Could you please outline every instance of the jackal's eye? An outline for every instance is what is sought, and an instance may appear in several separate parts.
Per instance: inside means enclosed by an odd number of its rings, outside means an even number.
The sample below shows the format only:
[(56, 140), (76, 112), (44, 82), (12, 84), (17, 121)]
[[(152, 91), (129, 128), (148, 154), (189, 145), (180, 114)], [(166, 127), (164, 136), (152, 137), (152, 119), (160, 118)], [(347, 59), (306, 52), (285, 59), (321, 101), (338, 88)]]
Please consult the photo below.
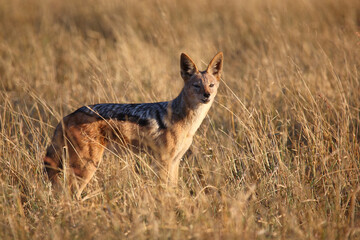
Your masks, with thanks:
[(210, 87), (214, 87), (214, 84), (213, 83), (208, 86)]
[(194, 87), (198, 89), (200, 88), (200, 85), (196, 84), (193, 84)]

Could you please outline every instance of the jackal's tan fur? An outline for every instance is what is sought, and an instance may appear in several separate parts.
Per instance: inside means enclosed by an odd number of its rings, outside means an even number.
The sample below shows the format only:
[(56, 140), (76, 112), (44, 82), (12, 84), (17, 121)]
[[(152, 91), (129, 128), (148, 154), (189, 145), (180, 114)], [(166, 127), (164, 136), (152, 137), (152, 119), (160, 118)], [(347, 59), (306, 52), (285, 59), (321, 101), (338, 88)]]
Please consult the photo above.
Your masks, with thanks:
[[(47, 174), (53, 183), (57, 183), (59, 173), (63, 166), (62, 156), (68, 155), (68, 165), (72, 171), (81, 181), (77, 194), (78, 199), (83, 190), (94, 174), (101, 161), (104, 150), (108, 144), (115, 141), (133, 149), (146, 148), (156, 160), (153, 166), (164, 183), (177, 184), (178, 170), (181, 158), (191, 145), (193, 137), (206, 115), (213, 102), (219, 85), (223, 63), (223, 55), (221, 51), (214, 57), (205, 71), (199, 71), (190, 57), (183, 53), (180, 60), (181, 75), (185, 83), (181, 93), (173, 100), (168, 102), (135, 104), (100, 104), (82, 107), (66, 117), (58, 125), (44, 159)], [(63, 153), (66, 148), (66, 154)]]

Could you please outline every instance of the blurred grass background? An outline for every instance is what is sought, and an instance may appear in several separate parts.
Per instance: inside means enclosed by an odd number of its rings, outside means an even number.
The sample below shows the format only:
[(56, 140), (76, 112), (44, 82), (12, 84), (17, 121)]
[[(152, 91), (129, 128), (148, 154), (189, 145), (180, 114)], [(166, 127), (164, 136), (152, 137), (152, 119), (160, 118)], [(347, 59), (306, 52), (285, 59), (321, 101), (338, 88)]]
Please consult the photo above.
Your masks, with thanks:
[[(151, 0), (147, 1), (93, 0), (0, 0), (0, 239), (153, 239), (360, 239), (360, 73), (360, 0), (304, 0), (300, 1), (278, 0), (179, 1)], [(193, 145), (181, 163), (179, 188), (175, 194), (160, 191), (150, 170), (144, 167), (141, 174), (134, 174), (135, 161), (146, 160), (146, 156), (136, 156), (130, 153), (119, 157), (109, 153), (105, 157), (96, 175), (86, 189), (86, 201), (75, 201), (69, 194), (54, 195), (42, 170), (42, 158), (55, 126), (61, 118), (83, 105), (104, 102), (146, 102), (170, 100), (178, 94), (183, 84), (179, 71), (180, 52), (188, 53), (202, 70), (218, 51), (223, 51), (225, 59), (223, 80), (215, 103), (196, 136)]]

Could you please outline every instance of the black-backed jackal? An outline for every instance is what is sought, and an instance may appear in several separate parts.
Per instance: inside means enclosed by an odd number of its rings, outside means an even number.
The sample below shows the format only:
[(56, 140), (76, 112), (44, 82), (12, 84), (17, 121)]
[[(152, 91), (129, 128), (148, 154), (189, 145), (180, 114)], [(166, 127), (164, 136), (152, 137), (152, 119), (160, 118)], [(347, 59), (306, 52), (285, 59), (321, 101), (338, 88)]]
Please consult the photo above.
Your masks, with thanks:
[(219, 52), (211, 61), (205, 71), (199, 71), (189, 56), (183, 53), (180, 61), (181, 75), (185, 83), (181, 92), (174, 100), (166, 102), (131, 104), (99, 104), (82, 107), (64, 118), (57, 126), (51, 143), (48, 148), (44, 160), (45, 167), (49, 178), (54, 184), (58, 183), (58, 176), (63, 167), (63, 155), (66, 148), (67, 165), (80, 181), (76, 196), (80, 199), (81, 193), (94, 174), (101, 161), (104, 150), (109, 143), (116, 142), (134, 149), (146, 148), (156, 160), (153, 165), (162, 182), (173, 185), (177, 183), (180, 159), (189, 148), (193, 140), (193, 136), (205, 117), (214, 100), (220, 81), (223, 64), (223, 53)]

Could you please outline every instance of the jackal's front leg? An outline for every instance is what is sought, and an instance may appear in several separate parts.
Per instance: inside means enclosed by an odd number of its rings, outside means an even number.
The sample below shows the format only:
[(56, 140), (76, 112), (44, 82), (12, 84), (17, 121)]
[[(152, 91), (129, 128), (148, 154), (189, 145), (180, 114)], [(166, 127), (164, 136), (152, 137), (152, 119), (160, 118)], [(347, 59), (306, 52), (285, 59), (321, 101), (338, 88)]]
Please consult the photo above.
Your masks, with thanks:
[(168, 155), (163, 154), (157, 158), (154, 164), (153, 163), (153, 168), (157, 174), (158, 175), (159, 183), (165, 187), (175, 187), (177, 183), (177, 179), (178, 175), (177, 172), (179, 165), (180, 164), (173, 164), (177, 162), (175, 161), (174, 163), (174, 155)]
[(166, 168), (166, 181), (167, 185), (171, 186), (175, 186), (178, 184), (179, 172), (179, 167), (181, 159), (191, 145), (192, 141), (192, 139), (188, 139), (178, 151), (173, 156), (168, 159), (168, 162)]

